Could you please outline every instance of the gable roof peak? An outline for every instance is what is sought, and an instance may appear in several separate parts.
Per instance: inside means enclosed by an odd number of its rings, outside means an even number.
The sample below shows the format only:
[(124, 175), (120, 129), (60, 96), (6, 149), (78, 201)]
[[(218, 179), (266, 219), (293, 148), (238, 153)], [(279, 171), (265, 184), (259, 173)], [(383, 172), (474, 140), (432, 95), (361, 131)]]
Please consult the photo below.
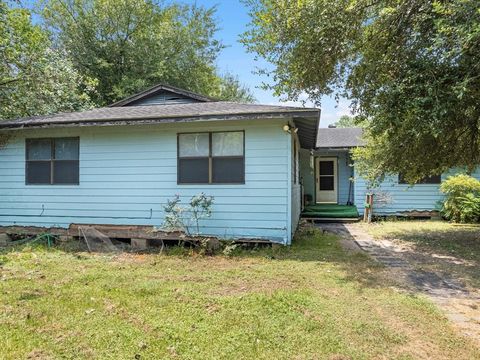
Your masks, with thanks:
[(163, 92), (170, 93), (189, 100), (196, 102), (211, 102), (218, 101), (216, 99), (196, 93), (184, 89), (161, 83), (153, 86), (147, 89), (116, 102), (107, 106), (112, 107), (116, 107), (131, 106), (137, 103), (152, 97)]

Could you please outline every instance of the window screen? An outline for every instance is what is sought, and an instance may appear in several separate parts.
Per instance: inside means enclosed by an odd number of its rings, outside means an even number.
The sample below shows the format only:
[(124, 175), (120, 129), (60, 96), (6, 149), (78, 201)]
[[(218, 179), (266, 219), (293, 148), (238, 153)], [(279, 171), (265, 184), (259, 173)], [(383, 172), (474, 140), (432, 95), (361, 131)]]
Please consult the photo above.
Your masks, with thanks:
[(320, 161), (320, 175), (334, 175), (334, 162), (332, 161)]
[(48, 185), (57, 184), (79, 184), (79, 138), (52, 138), (50, 139), (26, 139), (26, 184), (44, 184)]
[(243, 158), (226, 158), (216, 157), (212, 159), (212, 183), (244, 183), (244, 167)]
[(332, 176), (323, 176), (319, 178), (320, 184), (320, 190), (331, 191), (329, 190), (334, 190), (334, 177)]
[(239, 183), (244, 183), (244, 131), (236, 131), (234, 132), (223, 132), (184, 134), (178, 134), (178, 184), (207, 184), (220, 183), (224, 184)]
[(335, 190), (335, 164), (333, 160), (320, 160), (319, 163), (319, 191), (331, 191)]
[(178, 170), (179, 174), (179, 183), (188, 183), (192, 184), (199, 183), (209, 183), (209, 158), (187, 159), (179, 158), (179, 166)]
[[(431, 175), (433, 176), (428, 176), (415, 183), (418, 184), (440, 184), (441, 182), (441, 175)], [(407, 182), (402, 174), (399, 174), (398, 181), (399, 184), (408, 184), (408, 182)]]

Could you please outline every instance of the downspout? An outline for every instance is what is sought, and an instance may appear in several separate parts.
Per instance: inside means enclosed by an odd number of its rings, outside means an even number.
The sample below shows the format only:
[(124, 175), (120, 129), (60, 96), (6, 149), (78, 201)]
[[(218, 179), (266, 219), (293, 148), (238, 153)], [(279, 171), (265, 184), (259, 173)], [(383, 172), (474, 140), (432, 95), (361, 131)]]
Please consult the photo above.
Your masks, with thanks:
[(285, 132), (287, 140), (287, 220), (286, 218), (287, 224), (285, 242), (286, 246), (291, 244), (292, 230), (292, 170), (292, 134), (289, 132)]

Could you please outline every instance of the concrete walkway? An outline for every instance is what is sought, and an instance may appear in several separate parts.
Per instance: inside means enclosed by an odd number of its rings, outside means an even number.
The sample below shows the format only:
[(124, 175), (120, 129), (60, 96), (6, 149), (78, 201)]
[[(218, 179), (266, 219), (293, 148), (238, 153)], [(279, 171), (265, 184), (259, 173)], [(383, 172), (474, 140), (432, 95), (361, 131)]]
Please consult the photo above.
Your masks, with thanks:
[(455, 279), (435, 273), (416, 269), (415, 263), (404, 255), (402, 249), (391, 241), (374, 239), (357, 224), (324, 223), (316, 225), (326, 231), (337, 234), (342, 237), (342, 245), (348, 250), (353, 250), (357, 247), (367, 253), (373, 258), (387, 267), (395, 278), (408, 286), (410, 290), (422, 293), (443, 310), (448, 318), (467, 336), (480, 343), (480, 295), (471, 293), (462, 283)]

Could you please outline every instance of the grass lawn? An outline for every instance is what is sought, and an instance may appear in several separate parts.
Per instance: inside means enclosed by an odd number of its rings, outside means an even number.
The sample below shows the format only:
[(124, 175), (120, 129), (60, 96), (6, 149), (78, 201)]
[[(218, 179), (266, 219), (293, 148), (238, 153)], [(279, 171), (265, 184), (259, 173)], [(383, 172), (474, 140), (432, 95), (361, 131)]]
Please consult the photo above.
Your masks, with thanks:
[(350, 255), (342, 251), (336, 237), (304, 229), (291, 248), (281, 248), (238, 251), (234, 256), (202, 256), (191, 253), (182, 254), (177, 249), (166, 254), (148, 254), (96, 255), (68, 250), (23, 247), (3, 252), (0, 256), (0, 357), (8, 359), (37, 358), (153, 359), (162, 358), (207, 359), (379, 359), (467, 359), (480, 358), (480, 350), (455, 331), (439, 310), (422, 298), (396, 290), (384, 269), (373, 263), (363, 254)]
[(411, 246), (410, 255), (416, 257), (425, 269), (439, 270), (451, 273), (462, 279), (469, 285), (480, 290), (480, 225), (474, 225), (454, 224), (443, 221), (380, 221), (364, 226), (369, 233), (376, 238), (381, 239), (398, 240)]

